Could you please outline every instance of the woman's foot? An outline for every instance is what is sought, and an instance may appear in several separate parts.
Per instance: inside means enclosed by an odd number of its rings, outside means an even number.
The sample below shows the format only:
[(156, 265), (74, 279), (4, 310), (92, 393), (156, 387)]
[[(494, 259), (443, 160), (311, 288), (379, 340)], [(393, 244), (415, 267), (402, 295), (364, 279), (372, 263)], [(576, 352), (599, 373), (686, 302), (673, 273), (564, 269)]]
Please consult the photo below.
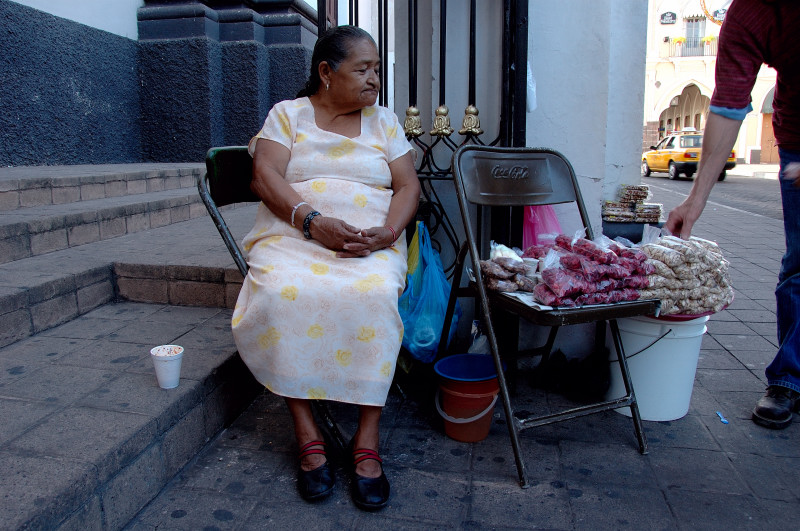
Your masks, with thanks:
[(335, 477), (327, 461), (324, 441), (315, 440), (307, 443), (302, 446), (299, 453), (300, 465), (298, 473), (298, 487), (301, 497), (308, 501), (316, 501), (327, 497), (332, 493), (335, 481)]
[(380, 509), (387, 504), (390, 493), (390, 486), (387, 478), (383, 472), (381, 459), (376, 451), (368, 448), (353, 448), (352, 452), (353, 462), (352, 497), (354, 504), (361, 509), (369, 511)]

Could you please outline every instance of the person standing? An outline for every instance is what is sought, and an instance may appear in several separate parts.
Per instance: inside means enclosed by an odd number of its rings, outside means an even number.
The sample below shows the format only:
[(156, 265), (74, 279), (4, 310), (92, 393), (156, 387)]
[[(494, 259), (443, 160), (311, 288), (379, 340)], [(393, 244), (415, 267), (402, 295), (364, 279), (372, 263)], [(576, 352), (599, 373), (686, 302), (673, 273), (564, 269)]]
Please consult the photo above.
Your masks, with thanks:
[(752, 413), (752, 419), (756, 424), (773, 429), (783, 429), (792, 422), (793, 412), (800, 410), (800, 40), (796, 37), (800, 22), (800, 2), (793, 0), (734, 0), (727, 12), (721, 29), (715, 75), (715, 88), (710, 104), (697, 176), (689, 196), (670, 212), (665, 226), (673, 234), (688, 238), (734, 145), (743, 119), (753, 109), (749, 99), (759, 70), (764, 63), (778, 71), (773, 104), (773, 125), (780, 158), (780, 180), (786, 244), (776, 289), (778, 338), (780, 346), (775, 357), (765, 370), (768, 383), (766, 394), (757, 403)]

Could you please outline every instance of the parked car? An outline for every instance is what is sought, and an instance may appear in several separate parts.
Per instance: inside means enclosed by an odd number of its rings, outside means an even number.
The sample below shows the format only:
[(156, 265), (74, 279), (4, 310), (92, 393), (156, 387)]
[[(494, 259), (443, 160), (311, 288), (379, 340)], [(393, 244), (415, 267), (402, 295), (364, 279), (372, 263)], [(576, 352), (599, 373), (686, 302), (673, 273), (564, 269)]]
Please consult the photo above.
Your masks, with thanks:
[[(700, 157), (703, 137), (702, 133), (692, 130), (685, 130), (680, 132), (676, 132), (664, 138), (655, 146), (651, 146), (649, 151), (643, 153), (641, 168), (642, 176), (648, 176), (653, 172), (667, 172), (670, 179), (678, 179), (681, 173), (690, 178), (696, 173)], [(727, 170), (734, 168), (736, 164), (735, 154), (733, 150), (717, 180), (721, 181), (725, 179)]]

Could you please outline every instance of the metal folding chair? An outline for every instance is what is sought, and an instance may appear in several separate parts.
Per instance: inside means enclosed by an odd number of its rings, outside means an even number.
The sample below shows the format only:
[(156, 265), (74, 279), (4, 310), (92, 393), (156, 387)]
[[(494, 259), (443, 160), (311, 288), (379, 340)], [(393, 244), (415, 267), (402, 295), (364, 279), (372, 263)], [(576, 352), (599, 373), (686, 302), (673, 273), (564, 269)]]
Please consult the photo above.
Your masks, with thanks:
[[(220, 207), (236, 203), (260, 202), (259, 198), (251, 191), (250, 186), (252, 178), (252, 158), (249, 154), (246, 146), (213, 147), (206, 154), (206, 174), (198, 176), (197, 185), (199, 194), (240, 272), (245, 278), (249, 268), (243, 254), (231, 233), (219, 210)], [(317, 416), (321, 418), (331, 437), (341, 450), (345, 449), (347, 444), (325, 403), (312, 399), (311, 404)]]
[[(457, 296), (477, 296), (497, 373), (504, 410), (521, 486), (526, 489), (529, 485), (526, 469), (520, 454), (519, 434), (521, 430), (627, 406), (630, 410), (640, 453), (647, 454), (647, 445), (625, 355), (621, 344), (617, 318), (656, 314), (660, 303), (656, 300), (643, 300), (565, 309), (540, 310), (529, 306), (512, 297), (486, 290), (478, 261), (488, 257), (488, 240), (483, 237), (484, 254), (479, 251), (476, 231), (483, 236), (490, 224), (480, 216), (491, 206), (491, 217), (499, 216), (508, 218), (513, 207), (575, 202), (589, 239), (594, 237), (573, 168), (561, 154), (553, 150), (536, 148), (507, 148), (466, 145), (454, 152), (452, 163), (454, 182), (467, 240), (459, 251), (442, 339), (447, 336), (452, 311)], [(508, 312), (535, 324), (552, 327), (546, 344), (539, 349), (545, 357), (551, 352), (559, 326), (603, 321), (608, 323), (619, 360), (619, 367), (626, 392), (625, 397), (572, 408), (562, 412), (525, 418), (515, 417), (500, 356), (501, 348), (498, 342), (492, 317), (494, 311)], [(475, 280), (461, 288), (461, 279), (467, 252)], [(501, 345), (505, 354), (514, 356), (518, 354), (517, 336), (512, 333), (513, 343)], [(471, 211), (477, 208), (481, 227), (473, 224)]]

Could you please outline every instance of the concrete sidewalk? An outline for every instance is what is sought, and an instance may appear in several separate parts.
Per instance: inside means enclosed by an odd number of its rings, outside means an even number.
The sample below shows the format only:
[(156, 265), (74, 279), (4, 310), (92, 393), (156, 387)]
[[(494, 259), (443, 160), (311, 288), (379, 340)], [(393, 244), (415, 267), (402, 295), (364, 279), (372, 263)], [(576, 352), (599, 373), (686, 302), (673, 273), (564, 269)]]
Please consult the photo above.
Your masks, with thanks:
[[(724, 207), (706, 209), (695, 235), (717, 241), (728, 256), (736, 297), (729, 309), (711, 317), (703, 341), (689, 415), (672, 422), (644, 422), (651, 452), (640, 456), (629, 419), (613, 411), (523, 432), (523, 453), (534, 486), (520, 489), (501, 408), (497, 407), (489, 438), (478, 443), (459, 443), (446, 437), (427, 393), (391, 391), (383, 416), (381, 451), (394, 493), (388, 507), (374, 514), (360, 512), (349, 499), (347, 473), (339, 460), (335, 495), (319, 504), (307, 504), (298, 497), (295, 484), (296, 451), (289, 415), (282, 400), (270, 394), (262, 394), (239, 419), (206, 447), (161, 494), (130, 521), (127, 529), (432, 529), (793, 529), (800, 518), (800, 420), (783, 431), (771, 431), (752, 424), (749, 414), (765, 387), (763, 370), (776, 352), (774, 286), (784, 246), (782, 222)], [(565, 403), (563, 396), (528, 387), (522, 379), (516, 406), (545, 411)], [(349, 436), (355, 428), (356, 408), (334, 404), (333, 411)], [(658, 191), (653, 200), (663, 203), (667, 211), (683, 199), (679, 194)], [(723, 424), (717, 411), (730, 422)]]
[(737, 166), (730, 170), (728, 170), (728, 175), (745, 176), (777, 180), (780, 168), (778, 164), (737, 164)]

